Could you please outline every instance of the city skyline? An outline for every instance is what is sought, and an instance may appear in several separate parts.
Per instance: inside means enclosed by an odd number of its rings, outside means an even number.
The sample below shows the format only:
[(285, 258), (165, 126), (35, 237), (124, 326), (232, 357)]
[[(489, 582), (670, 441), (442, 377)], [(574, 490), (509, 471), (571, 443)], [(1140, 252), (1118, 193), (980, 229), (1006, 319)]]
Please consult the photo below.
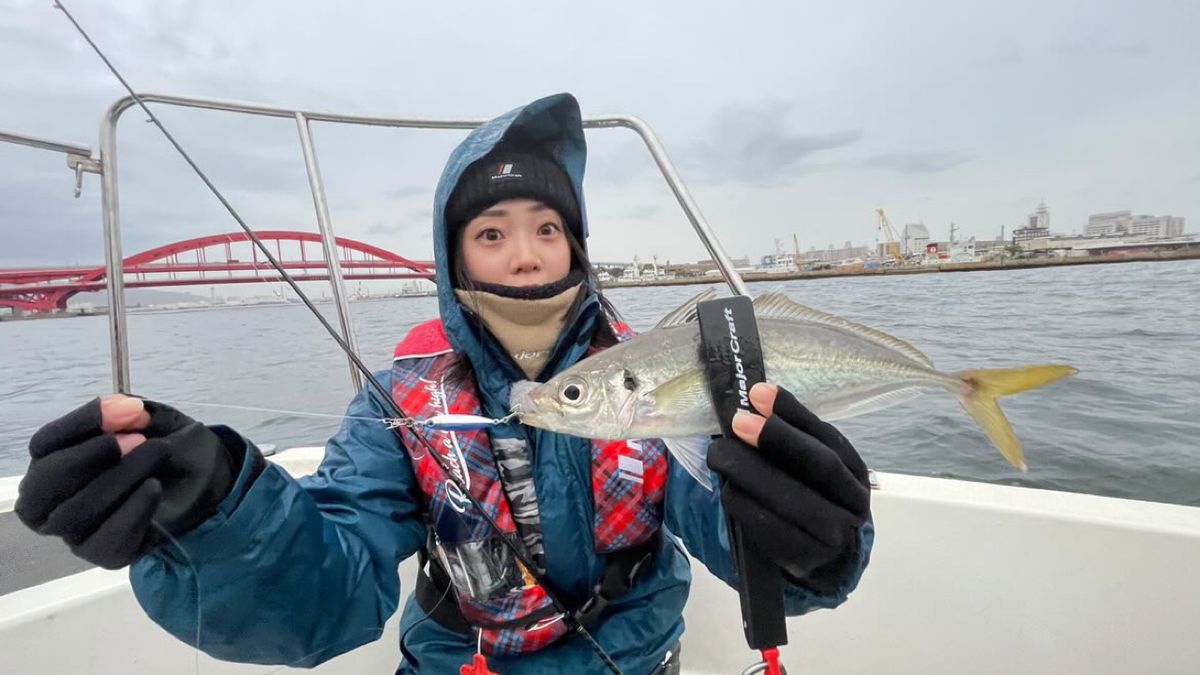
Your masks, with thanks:
[[(524, 14), (478, 2), (444, 7), (365, 3), (349, 13), (321, 7), (298, 13), (269, 2), (219, 8), (203, 3), (133, 1), (116, 6), (82, 5), (76, 12), (137, 89), (354, 112), (462, 117), (495, 115), (542, 95), (567, 89), (579, 97), (585, 116), (622, 111), (643, 117), (656, 131), (700, 208), (731, 255), (760, 256), (798, 235), (802, 248), (874, 241), (876, 207), (885, 208), (896, 228), (920, 221), (939, 239), (954, 221), (963, 237), (996, 238), (1002, 224), (1010, 233), (1042, 198), (1054, 209), (1057, 228), (1082, 231), (1089, 215), (1120, 209), (1200, 219), (1200, 171), (1193, 160), (1200, 145), (1200, 91), (1192, 87), (1200, 62), (1191, 27), (1200, 24), (1200, 6), (1113, 2), (1094, 12), (1030, 2), (946, 10), (935, 1), (828, 8), (780, 3), (687, 5), (688, 31), (678, 31), (679, 7), (617, 4), (589, 14), (589, 40), (578, 40), (578, 19), (570, 9), (551, 3), (528, 5)], [(385, 131), (316, 124), (313, 132), (337, 233), (418, 258), (429, 256), (432, 194), (444, 161), (462, 132)], [(0, 71), (1, 129), (94, 146), (101, 111), (123, 92), (52, 7), (29, 0), (0, 0), (0, 59), (21, 66)], [(159, 107), (164, 120), (255, 229), (315, 229), (294, 123)], [(631, 258), (633, 254), (696, 260), (705, 252), (642, 146), (628, 131), (602, 130), (590, 133), (586, 194), (592, 228), (591, 250), (598, 259)], [(58, 155), (0, 143), (0, 266), (99, 262), (102, 252), (98, 181), (85, 175), (82, 200), (71, 199), (73, 178)], [(120, 128), (124, 250), (132, 251), (237, 227), (152, 128), (132, 113)], [(478, 35), (536, 33), (538, 40), (513, 42), (504, 63), (528, 66), (481, 70)]]
[[(1083, 228), (1073, 227), (1069, 231), (1057, 226), (1048, 228), (1050, 236), (1083, 237), (1192, 236), (1196, 235), (1186, 230), (1187, 219), (1169, 214), (1158, 215), (1140, 214), (1127, 209), (1118, 211), (1090, 214)], [(898, 242), (903, 246), (908, 228), (916, 226), (925, 230), (919, 235), (931, 241), (958, 241), (970, 239), (981, 241), (1000, 241), (999, 236), (977, 235), (965, 230), (952, 220), (947, 226), (947, 237), (938, 236), (925, 222), (907, 223), (894, 226)], [(799, 254), (849, 248), (874, 248), (882, 239), (876, 240), (876, 231), (869, 240), (846, 239), (841, 242), (829, 242), (824, 245), (811, 244), (799, 247)], [(793, 233), (797, 237), (786, 240), (778, 236), (772, 240), (772, 248), (758, 253), (737, 253), (727, 248), (726, 253), (735, 258), (755, 259), (778, 252), (794, 254), (800, 233)], [(633, 250), (623, 262), (596, 262), (603, 265), (630, 264), (635, 256), (644, 258), (643, 262), (648, 264), (652, 258), (661, 258), (663, 262), (691, 263), (709, 260), (707, 256), (690, 260), (669, 253), (645, 255)], [(1138, 222), (1172, 220), (1177, 229), (1165, 235), (1137, 229)], [(1014, 231), (1026, 227), (1033, 227), (1034, 214), (1030, 213), (1014, 227), (1003, 224), (1004, 241), (1014, 241)], [(104, 260), (99, 259), (92, 261), (74, 261), (62, 264), (79, 267), (100, 266)], [(1132, 229), (1113, 231), (1113, 223), (1134, 224)], [(432, 262), (432, 254), (410, 258), (418, 262)], [(1038, 211), (1050, 209), (1042, 199)], [(1096, 222), (1101, 222), (1106, 225), (1097, 231)], [(137, 252), (125, 250), (127, 257)], [(316, 250), (317, 259), (321, 258), (319, 250)], [(948, 232), (952, 227), (954, 234)]]

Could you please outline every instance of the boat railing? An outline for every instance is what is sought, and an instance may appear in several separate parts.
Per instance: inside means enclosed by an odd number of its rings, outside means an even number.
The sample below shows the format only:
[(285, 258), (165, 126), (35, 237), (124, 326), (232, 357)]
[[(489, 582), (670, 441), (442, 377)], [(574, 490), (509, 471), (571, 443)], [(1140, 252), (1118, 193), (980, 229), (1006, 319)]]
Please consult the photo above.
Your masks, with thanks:
[(0, 142), (22, 145), (65, 154), (68, 168), (74, 171), (76, 177), (74, 195), (77, 199), (80, 195), (82, 188), (82, 176), (84, 172), (95, 173), (100, 173), (100, 165), (92, 156), (91, 147), (72, 143), (50, 140), (0, 129)]
[[(353, 349), (357, 349), (341, 268), (317, 153), (311, 134), (311, 124), (315, 122), (413, 129), (470, 130), (486, 122), (484, 118), (401, 117), (353, 114), (283, 107), (254, 103), (150, 93), (137, 95), (143, 102), (250, 115), (293, 119), (296, 124), (343, 339)], [(138, 103), (132, 95), (113, 102), (101, 120), (99, 157), (93, 159), (90, 148), (0, 132), (0, 141), (9, 141), (67, 153), (69, 166), (76, 172), (76, 197), (79, 192), (83, 172), (100, 173), (105, 251), (106, 280), (109, 297), (110, 338), (113, 386), (118, 393), (132, 391), (131, 383), (124, 287), (117, 143), (117, 126), (123, 113)], [(747, 289), (688, 190), (658, 137), (646, 122), (632, 115), (616, 114), (583, 118), (584, 129), (624, 128), (635, 132), (643, 142), (691, 224), (734, 293), (747, 295)], [(357, 391), (362, 385), (361, 377), (352, 361), (348, 360), (352, 382)]]

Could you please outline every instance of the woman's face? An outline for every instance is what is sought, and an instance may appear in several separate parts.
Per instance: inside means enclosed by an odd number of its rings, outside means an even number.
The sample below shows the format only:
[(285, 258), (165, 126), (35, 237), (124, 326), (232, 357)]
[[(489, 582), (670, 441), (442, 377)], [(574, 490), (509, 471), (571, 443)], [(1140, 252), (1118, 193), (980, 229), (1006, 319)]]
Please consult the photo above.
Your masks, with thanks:
[(474, 281), (516, 287), (542, 285), (562, 280), (570, 271), (571, 253), (563, 219), (555, 210), (537, 201), (529, 199), (510, 199), (496, 203), (468, 222), (461, 238), (462, 257), (468, 277)]

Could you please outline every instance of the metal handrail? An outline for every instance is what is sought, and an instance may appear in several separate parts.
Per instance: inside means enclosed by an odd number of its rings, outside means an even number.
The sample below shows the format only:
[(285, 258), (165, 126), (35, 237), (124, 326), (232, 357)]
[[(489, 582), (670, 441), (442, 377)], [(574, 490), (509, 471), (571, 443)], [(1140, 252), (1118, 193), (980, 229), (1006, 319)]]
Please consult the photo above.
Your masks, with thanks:
[[(398, 128), (443, 129), (472, 129), (486, 122), (487, 118), (419, 118), (348, 114), (289, 108), (252, 103), (148, 93), (138, 95), (143, 101), (177, 106), (292, 119), (297, 123), (314, 201), (325, 250), (344, 339), (353, 346), (353, 333), (341, 275), (340, 262), (332, 245), (334, 238), (308, 123), (314, 121)], [(110, 331), (114, 388), (119, 392), (131, 391), (122, 261), (116, 142), (118, 122), (123, 112), (137, 103), (133, 96), (125, 96), (113, 103), (103, 116), (100, 131), (100, 162), (104, 168), (101, 174), (107, 281), (110, 298)], [(644, 142), (680, 205), (734, 293), (747, 296), (748, 291), (687, 189), (656, 135), (644, 121), (631, 115), (608, 115), (583, 118), (583, 127), (590, 129), (621, 127), (634, 131)], [(362, 384), (352, 365), (352, 380), (357, 389)]]
[[(358, 349), (352, 325), (348, 313), (348, 303), (345, 297), (344, 279), (342, 275), (340, 259), (337, 255), (336, 243), (328, 208), (324, 186), (312, 140), (309, 122), (303, 113), (297, 112), (295, 116), (311, 190), (334, 299), (344, 340), (352, 352), (357, 353)], [(353, 384), (357, 393), (362, 389), (362, 376), (356, 367), (351, 357), (347, 354), (347, 360)]]
[(90, 147), (86, 146), (49, 140), (8, 131), (0, 129), (0, 142), (5, 142), (28, 146), (70, 155), (78, 155), (91, 157), (92, 152)]
[(102, 174), (102, 167), (99, 161), (92, 158), (92, 152), (90, 147), (86, 146), (44, 139), (19, 133), (0, 130), (0, 142), (12, 143), (65, 154), (67, 165), (75, 174), (74, 197), (79, 198), (82, 188), (83, 172)]

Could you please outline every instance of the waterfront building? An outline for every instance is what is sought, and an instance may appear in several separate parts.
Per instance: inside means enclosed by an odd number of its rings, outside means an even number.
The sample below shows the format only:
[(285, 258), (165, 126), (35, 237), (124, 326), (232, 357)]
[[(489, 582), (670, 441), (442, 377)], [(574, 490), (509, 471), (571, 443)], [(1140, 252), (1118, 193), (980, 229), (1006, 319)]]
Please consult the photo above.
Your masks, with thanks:
[(975, 253), (981, 257), (985, 257), (996, 254), (1004, 250), (1008, 246), (1009, 242), (1004, 239), (977, 239), (974, 241)]
[(1036, 210), (1027, 216), (1024, 228), (1018, 228), (1018, 232), (1020, 229), (1033, 230), (1049, 230), (1050, 226), (1050, 216), (1048, 208), (1044, 200), (1042, 200)]
[[(719, 275), (720, 272), (715, 262), (711, 259), (705, 259), (694, 262), (678, 264), (672, 267), (673, 270), (685, 276), (702, 276), (710, 272), (713, 272)], [(730, 261), (735, 269), (742, 269), (753, 268), (748, 256), (736, 257), (730, 256)]]
[(1050, 236), (1050, 216), (1048, 208), (1044, 200), (1042, 200), (1036, 210), (1027, 216), (1023, 227), (1018, 228), (1013, 231), (1013, 242), (1025, 250), (1040, 250), (1048, 248)]
[(1086, 236), (1101, 237), (1127, 233), (1128, 225), (1131, 218), (1131, 212), (1126, 210), (1094, 214), (1090, 215), (1085, 230)]
[(762, 256), (758, 265), (756, 266), (755, 271), (764, 273), (775, 274), (784, 274), (797, 272), (798, 268), (795, 260), (795, 256), (791, 254), (785, 254), (777, 253)]
[(976, 241), (973, 236), (965, 240), (954, 240), (943, 242), (931, 242), (927, 244), (920, 264), (933, 265), (944, 263), (957, 263), (976, 262), (980, 259), (976, 249)]
[(909, 223), (904, 226), (902, 238), (902, 251), (904, 256), (909, 256), (923, 254), (927, 245), (930, 241), (929, 231), (923, 223)]
[(1152, 238), (1170, 238), (1182, 236), (1184, 231), (1184, 218), (1171, 216), (1133, 215), (1129, 210), (1092, 214), (1086, 227), (1085, 234), (1089, 236), (1115, 236), (1119, 235), (1142, 236)]
[(865, 246), (854, 246), (847, 240), (841, 248), (836, 248), (832, 245), (823, 250), (812, 247), (804, 256), (805, 260), (812, 262), (838, 262), (849, 259), (865, 259), (870, 257), (871, 247)]

